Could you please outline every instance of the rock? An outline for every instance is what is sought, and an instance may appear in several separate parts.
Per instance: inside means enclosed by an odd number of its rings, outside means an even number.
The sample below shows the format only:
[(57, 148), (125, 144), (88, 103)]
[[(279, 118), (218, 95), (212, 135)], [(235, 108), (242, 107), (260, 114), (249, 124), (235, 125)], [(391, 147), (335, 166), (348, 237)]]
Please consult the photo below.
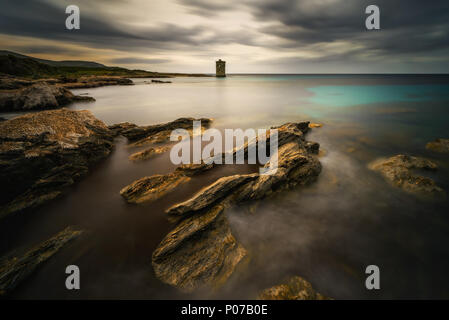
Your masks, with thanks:
[(27, 251), (26, 253), (19, 257), (6, 258), (0, 261), (0, 296), (8, 294), (29, 276), (43, 263), (51, 257), (62, 248), (65, 244), (81, 235), (83, 231), (76, 231), (69, 227), (35, 247)]
[(171, 149), (171, 145), (166, 145), (166, 146), (150, 148), (144, 150), (139, 152), (137, 152), (129, 156), (129, 160), (134, 161), (140, 161), (149, 159), (155, 155), (163, 153)]
[(152, 256), (153, 268), (158, 278), (171, 285), (190, 292), (200, 286), (217, 287), (225, 282), (233, 272), (235, 268), (246, 255), (246, 250), (239, 244), (231, 233), (227, 220), (223, 214), (223, 206), (216, 206), (205, 213), (185, 219), (174, 228), (163, 240)]
[(71, 185), (88, 172), (89, 166), (106, 157), (111, 151), (113, 147), (113, 134), (104, 123), (97, 119), (88, 111), (70, 111), (66, 109), (60, 109), (26, 114), (7, 121), (0, 122), (0, 177), (1, 183), (0, 218), (27, 209), (36, 207), (62, 194), (65, 187)]
[(129, 123), (123, 123), (114, 125), (109, 127), (117, 134), (124, 136), (131, 142), (133, 142), (132, 146), (139, 146), (152, 143), (160, 143), (168, 141), (172, 131), (176, 129), (184, 129), (191, 132), (193, 128), (193, 121), (201, 121), (202, 128), (208, 128), (212, 121), (212, 119), (200, 118), (202, 119), (186, 118), (180, 118), (174, 121), (166, 123), (147, 126), (139, 126)]
[(6, 76), (0, 76), (0, 90), (13, 90), (18, 89), (29, 86), (33, 84), (33, 81), (15, 78), (16, 77)]
[(323, 125), (324, 124), (314, 123), (310, 123), (309, 126), (309, 128), (321, 128)]
[(435, 139), (437, 140), (427, 143), (426, 148), (435, 152), (444, 153), (449, 153), (449, 139)]
[(48, 84), (44, 82), (39, 82), (23, 89), (10, 91), (4, 91), (0, 96), (0, 111), (19, 111), (28, 110), (51, 109), (55, 109), (75, 101), (94, 101), (93, 97), (81, 96), (76, 96), (67, 89), (57, 86)]
[(173, 82), (169, 81), (155, 80), (154, 79), (150, 81), (152, 82), (150, 83), (159, 83), (163, 84), (167, 83), (171, 83)]
[(260, 294), (258, 298), (261, 300), (330, 300), (315, 291), (310, 283), (298, 276), (293, 277), (285, 284), (278, 285), (268, 289), (263, 290)]
[(66, 88), (70, 89), (89, 88), (93, 88), (105, 86), (118, 85), (134, 85), (134, 83), (131, 79), (125, 78), (118, 76), (84, 76), (86, 77), (81, 77), (77, 79), (72, 79), (72, 81), (63, 81), (66, 82), (61, 85)]
[(410, 193), (427, 196), (444, 196), (445, 194), (444, 190), (437, 186), (433, 180), (427, 177), (421, 176), (412, 171), (416, 169), (434, 171), (438, 168), (436, 164), (428, 159), (405, 155), (397, 155), (385, 160), (381, 159), (369, 164), (370, 169), (380, 172), (384, 178), (394, 186), (402, 189)]
[(190, 178), (180, 174), (174, 173), (166, 175), (154, 175), (150, 177), (144, 177), (123, 188), (120, 192), (121, 196), (129, 203), (137, 203), (135, 204), (156, 200), (175, 189), (179, 185), (189, 181)]
[(6, 121), (6, 119), (2, 117), (0, 117), (0, 123), (2, 121)]
[(190, 199), (182, 203), (175, 205), (167, 210), (167, 214), (174, 216), (184, 216), (189, 213), (199, 211), (205, 208), (211, 207), (214, 204), (232, 194), (235, 189), (241, 185), (257, 178), (257, 174), (251, 174), (247, 175), (237, 175), (220, 178), (216, 182), (201, 190)]
[[(178, 223), (175, 227), (159, 245), (154, 253), (152, 262), (156, 275), (161, 281), (185, 290), (193, 290), (202, 286), (215, 287), (219, 285), (230, 276), (246, 252), (231, 234), (225, 215), (221, 211), (225, 208), (238, 204), (264, 198), (282, 190), (309, 183), (315, 180), (321, 170), (321, 165), (317, 158), (319, 144), (305, 141), (304, 135), (308, 130), (308, 122), (294, 124), (290, 123), (278, 127), (278, 169), (274, 174), (268, 175), (253, 174), (237, 175), (221, 178), (199, 192), (189, 199), (168, 209), (167, 213), (170, 218), (177, 218)], [(213, 168), (217, 165), (203, 163), (196, 165), (184, 166), (177, 169), (172, 175), (179, 177), (188, 173), (193, 175)], [(231, 244), (232, 251), (228, 252), (224, 248), (224, 239)], [(256, 145), (252, 142), (242, 147), (246, 152)], [(216, 269), (217, 265), (222, 270), (226, 270), (226, 278)], [(211, 227), (207, 222), (214, 221)]]
[(124, 123), (114, 124), (107, 127), (113, 132), (114, 136), (122, 135), (121, 134), (121, 133), (129, 129), (139, 127), (135, 124), (127, 122), (122, 122)]

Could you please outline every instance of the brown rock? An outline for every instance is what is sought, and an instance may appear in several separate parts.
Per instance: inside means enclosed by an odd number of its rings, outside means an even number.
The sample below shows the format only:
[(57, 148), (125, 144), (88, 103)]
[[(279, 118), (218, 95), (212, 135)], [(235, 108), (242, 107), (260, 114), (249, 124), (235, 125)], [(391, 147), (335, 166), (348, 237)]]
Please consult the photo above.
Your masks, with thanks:
[(231, 233), (227, 220), (224, 216), (222, 206), (215, 206), (205, 213), (185, 219), (181, 222), (164, 238), (159, 246), (152, 255), (153, 267), (157, 277), (166, 283), (186, 291), (191, 291), (200, 286), (206, 286), (214, 288), (224, 283), (233, 272), (238, 263), (246, 256), (246, 250), (239, 244)]
[(88, 172), (89, 166), (106, 157), (111, 151), (113, 147), (113, 135), (104, 123), (95, 118), (89, 111), (70, 111), (65, 109), (26, 114), (7, 121), (0, 122), (0, 177), (1, 183), (0, 218), (12, 213), (38, 206), (60, 195), (66, 187), (72, 184)]
[(299, 276), (293, 277), (285, 284), (278, 285), (268, 289), (263, 290), (260, 294), (258, 298), (261, 300), (327, 300), (329, 299), (320, 294), (315, 291), (310, 283)]
[[(172, 217), (178, 217), (178, 223), (175, 228), (159, 245), (153, 255), (153, 266), (156, 276), (164, 282), (183, 289), (193, 290), (201, 286), (215, 287), (228, 278), (246, 253), (245, 249), (239, 245), (230, 232), (226, 217), (220, 212), (225, 208), (234, 204), (261, 199), (281, 190), (309, 183), (315, 180), (321, 170), (321, 165), (317, 158), (319, 144), (305, 141), (304, 134), (308, 129), (308, 123), (289, 124), (278, 127), (279, 131), (278, 168), (275, 174), (267, 175), (253, 174), (232, 176), (222, 178), (202, 190), (189, 199), (168, 209), (167, 213)], [(173, 175), (183, 175), (189, 171), (191, 175), (213, 169), (216, 165), (203, 163), (198, 165), (179, 167)], [(256, 146), (251, 142), (242, 148), (246, 151)], [(221, 271), (226, 269), (226, 278), (216, 271), (217, 265)], [(231, 246), (232, 252), (225, 251), (223, 242)], [(210, 228), (207, 222), (215, 221)]]
[(435, 139), (437, 140), (427, 143), (426, 148), (435, 152), (444, 153), (449, 153), (449, 139)]
[(58, 108), (75, 101), (94, 101), (93, 97), (83, 96), (76, 96), (68, 90), (62, 87), (48, 84), (44, 82), (38, 82), (23, 89), (17, 90), (3, 91), (0, 96), (0, 111), (16, 111), (29, 110), (52, 109)]
[(129, 203), (137, 203), (135, 204), (156, 200), (168, 193), (174, 190), (179, 185), (189, 181), (191, 179), (181, 174), (172, 173), (167, 175), (154, 175), (150, 177), (146, 177), (142, 178), (123, 188), (120, 192), (121, 196)]
[(129, 156), (129, 160), (134, 161), (140, 161), (147, 160), (151, 158), (155, 155), (163, 153), (171, 149), (171, 145), (165, 145), (167, 146), (157, 147), (152, 147), (139, 152), (137, 152)]
[(421, 176), (412, 171), (417, 169), (434, 171), (438, 168), (435, 163), (427, 159), (418, 157), (403, 155), (397, 155), (385, 160), (381, 159), (369, 164), (370, 169), (380, 172), (384, 178), (394, 186), (402, 189), (410, 193), (427, 196), (444, 196), (445, 194), (444, 190), (437, 186), (433, 180), (427, 177)]

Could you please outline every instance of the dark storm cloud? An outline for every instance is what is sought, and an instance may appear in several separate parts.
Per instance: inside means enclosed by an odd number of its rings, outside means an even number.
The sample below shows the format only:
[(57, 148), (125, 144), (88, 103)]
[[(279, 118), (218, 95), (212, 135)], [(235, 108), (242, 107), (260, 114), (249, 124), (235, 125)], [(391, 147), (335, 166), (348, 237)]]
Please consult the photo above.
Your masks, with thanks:
[(126, 58), (122, 58), (110, 59), (109, 62), (117, 64), (158, 64), (170, 62), (170, 60), (168, 59), (150, 59), (142, 58), (128, 57), (124, 57)]
[[(307, 45), (340, 41), (348, 41), (385, 55), (392, 54), (410, 54), (440, 50), (449, 48), (449, 0), (435, 0), (426, 2), (421, 0), (338, 0), (332, 1), (300, 0), (244, 0), (239, 2), (240, 6), (244, 5), (256, 21), (273, 24), (257, 30), (262, 33), (276, 37), (286, 42), (273, 43), (273, 47), (294, 48), (301, 48)], [(368, 32), (365, 28), (365, 8), (372, 3), (378, 5), (381, 11), (381, 31)], [(221, 7), (205, 6), (201, 0), (179, 0), (183, 5), (201, 10), (204, 16), (208, 10), (212, 15), (219, 11), (233, 11), (233, 5), (229, 2)]]
[[(53, 40), (68, 41), (75, 43), (95, 44), (96, 47), (109, 48), (124, 50), (144, 48), (146, 50), (153, 48), (171, 48), (174, 44), (183, 45), (199, 45), (198, 37), (204, 32), (204, 28), (200, 27), (185, 28), (174, 24), (166, 23), (155, 27), (133, 28), (123, 25), (121, 21), (111, 21), (106, 17), (101, 15), (101, 10), (91, 10), (87, 12), (80, 5), (81, 17), (81, 29), (74, 31), (68, 31), (65, 27), (65, 21), (66, 15), (64, 9), (42, 0), (30, 1), (12, 1), (0, 0), (1, 9), (0, 16), (0, 32), (4, 34), (35, 37)], [(108, 1), (104, 5), (114, 5)], [(94, 4), (99, 6), (99, 1)]]

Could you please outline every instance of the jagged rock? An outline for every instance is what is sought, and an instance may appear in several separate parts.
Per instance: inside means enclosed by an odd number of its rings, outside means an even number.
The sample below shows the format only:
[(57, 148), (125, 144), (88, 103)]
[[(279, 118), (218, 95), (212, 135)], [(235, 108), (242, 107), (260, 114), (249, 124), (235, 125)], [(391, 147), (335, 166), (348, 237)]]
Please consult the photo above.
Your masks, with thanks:
[(65, 244), (81, 235), (82, 231), (73, 230), (70, 226), (59, 233), (35, 247), (27, 251), (26, 253), (19, 257), (5, 258), (0, 261), (0, 296), (7, 294), (13, 290), (19, 284), (23, 281), (39, 267), (43, 263), (47, 260), (63, 247)]
[(140, 161), (149, 159), (155, 155), (163, 153), (171, 149), (171, 145), (165, 145), (167, 146), (157, 147), (152, 147), (139, 152), (137, 152), (129, 156), (130, 161)]
[(427, 143), (426, 148), (435, 152), (444, 153), (449, 153), (449, 139), (435, 139), (437, 140)]
[(201, 190), (190, 199), (182, 203), (180, 203), (168, 209), (167, 213), (174, 216), (184, 216), (190, 212), (195, 212), (211, 206), (221, 200), (232, 194), (235, 189), (241, 185), (257, 178), (257, 174), (250, 174), (248, 175), (235, 175), (221, 178), (209, 186)]
[[(309, 129), (308, 122), (294, 124), (290, 123), (278, 127), (278, 168), (275, 173), (266, 175), (258, 174), (236, 175), (219, 179), (209, 186), (203, 189), (188, 200), (173, 206), (166, 211), (170, 217), (177, 217), (178, 223), (175, 228), (159, 245), (153, 255), (152, 261), (156, 276), (164, 282), (183, 289), (192, 290), (202, 286), (216, 287), (232, 274), (244, 251), (231, 234), (225, 217), (221, 212), (224, 208), (240, 203), (261, 199), (281, 190), (309, 183), (315, 180), (321, 170), (321, 165), (317, 158), (318, 144), (305, 141), (304, 135)], [(191, 175), (215, 168), (215, 164), (202, 163), (197, 165), (180, 167), (171, 175), (182, 176), (188, 171)], [(227, 255), (240, 258), (227, 260), (221, 247), (217, 247), (224, 235), (231, 240), (234, 250)], [(213, 220), (220, 222), (219, 229), (214, 225), (212, 231), (204, 226), (204, 221), (209, 221), (211, 217), (215, 217), (216, 210), (220, 211), (220, 219)], [(203, 266), (218, 266), (226, 271), (226, 277), (214, 272)], [(245, 152), (256, 146), (253, 141), (243, 146)]]
[(166, 175), (154, 175), (150, 177), (146, 177), (142, 178), (123, 188), (120, 192), (121, 196), (129, 203), (141, 203), (149, 201), (153, 201), (158, 199), (168, 193), (174, 190), (177, 186), (186, 182), (190, 180), (190, 178), (186, 176), (174, 173)]
[(107, 127), (113, 132), (114, 136), (118, 136), (119, 135), (123, 132), (129, 129), (138, 127), (137, 125), (129, 122), (122, 122), (124, 123), (114, 124)]
[(156, 275), (165, 282), (186, 291), (191, 291), (202, 285), (214, 287), (218, 286), (226, 281), (240, 261), (246, 256), (246, 250), (239, 244), (231, 233), (227, 220), (223, 214), (223, 207), (219, 205), (202, 214), (185, 219), (180, 223), (164, 238), (159, 246), (154, 252), (152, 257), (153, 265)]
[(444, 196), (445, 194), (444, 190), (437, 186), (435, 182), (431, 179), (414, 173), (413, 170), (417, 169), (435, 171), (439, 167), (435, 163), (427, 159), (423, 158), (405, 155), (397, 155), (385, 160), (382, 159), (375, 161), (369, 165), (370, 169), (380, 172), (384, 178), (394, 186), (402, 189), (410, 193), (427, 196)]
[(40, 82), (19, 90), (5, 91), (1, 92), (0, 99), (0, 110), (3, 111), (34, 110), (45, 109), (53, 109), (58, 108), (75, 101), (94, 101), (93, 97), (83, 96), (76, 96), (68, 90), (62, 87), (48, 84), (44, 82)]
[[(149, 143), (160, 143), (168, 140), (172, 131), (178, 129), (192, 130), (193, 121), (201, 121), (202, 128), (207, 128), (212, 121), (212, 119), (200, 118), (202, 119), (186, 118), (180, 118), (174, 121), (166, 123), (147, 126), (139, 126), (128, 123), (117, 124), (110, 127), (116, 132), (116, 133), (125, 137), (131, 142), (133, 142), (135, 146), (144, 144), (144, 142)], [(146, 141), (140, 141), (136, 143), (139, 140), (144, 140), (147, 139)]]
[(66, 109), (60, 109), (27, 114), (7, 121), (0, 122), (0, 178), (1, 182), (0, 219), (11, 213), (38, 206), (60, 195), (65, 187), (72, 184), (88, 172), (88, 167), (109, 155), (113, 147), (113, 134), (104, 123), (97, 119), (88, 111), (70, 111)]
[(315, 291), (310, 283), (299, 276), (293, 277), (285, 284), (278, 285), (268, 289), (263, 290), (260, 294), (258, 298), (261, 300), (327, 300), (329, 299), (320, 294)]

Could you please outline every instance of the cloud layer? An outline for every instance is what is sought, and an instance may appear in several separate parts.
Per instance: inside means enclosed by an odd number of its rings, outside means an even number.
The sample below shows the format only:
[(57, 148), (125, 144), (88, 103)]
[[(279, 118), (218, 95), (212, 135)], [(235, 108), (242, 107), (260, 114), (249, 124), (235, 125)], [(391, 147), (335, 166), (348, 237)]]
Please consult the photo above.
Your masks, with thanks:
[[(416, 0), (376, 0), (381, 12), (381, 31), (369, 31), (365, 29), (365, 9), (372, 2), (363, 0), (250, 0), (231, 1), (203, 0), (156, 0), (148, 1), (132, 0), (60, 1), (52, 0), (0, 1), (0, 40), (5, 48), (42, 57), (56, 59), (85, 58), (107, 64), (114, 64), (163, 71), (196, 72), (213, 72), (213, 61), (218, 58), (227, 59), (229, 72), (255, 72), (300, 73), (343, 72), (347, 73), (366, 72), (449, 72), (449, 2), (445, 0), (434, 0), (430, 3)], [(81, 29), (74, 31), (65, 30), (65, 7), (70, 4), (77, 4), (81, 11)]]

